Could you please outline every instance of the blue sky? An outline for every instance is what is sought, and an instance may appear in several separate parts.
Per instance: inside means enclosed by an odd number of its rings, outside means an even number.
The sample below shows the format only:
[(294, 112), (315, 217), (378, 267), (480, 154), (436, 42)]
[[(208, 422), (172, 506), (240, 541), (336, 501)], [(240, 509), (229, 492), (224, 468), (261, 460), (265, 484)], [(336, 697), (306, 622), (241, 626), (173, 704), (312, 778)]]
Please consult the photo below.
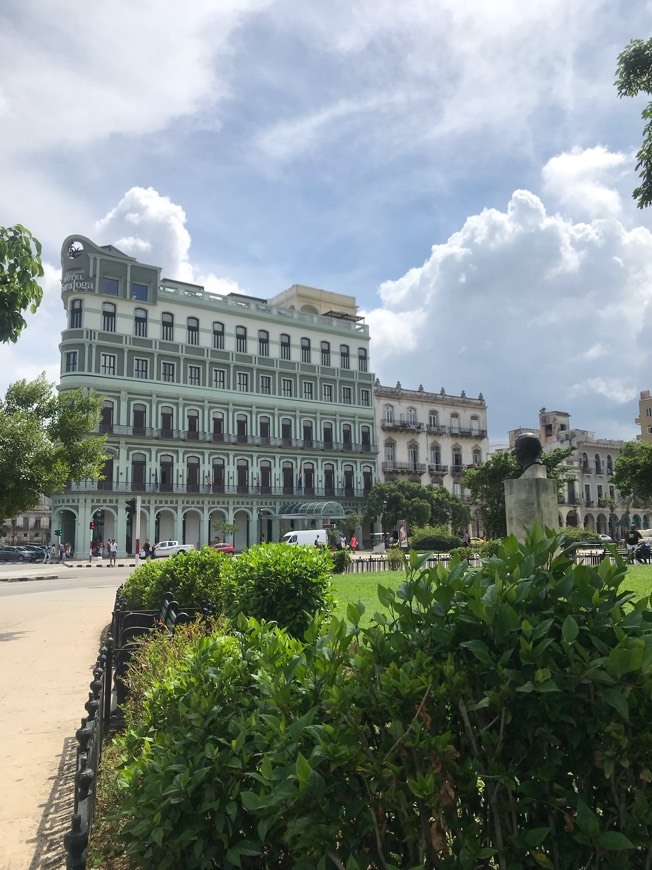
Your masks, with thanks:
[(0, 224), (25, 223), (43, 242), (47, 264), (45, 303), (15, 346), (0, 348), (0, 390), (17, 377), (58, 373), (58, 336), (64, 322), (58, 288), (59, 248), (66, 235), (80, 233), (164, 267), (166, 276), (196, 280), (217, 291), (239, 290), (266, 298), (297, 282), (355, 295), (372, 331), (372, 367), (384, 383), (486, 396), (491, 438), (501, 441), (509, 428), (535, 424), (540, 406), (571, 412), (573, 424), (604, 437), (634, 437), (638, 390), (652, 388), (649, 360), (652, 265), (652, 216), (633, 207), (634, 154), (641, 140), (643, 99), (620, 101), (613, 86), (617, 56), (631, 38), (650, 35), (651, 3), (608, 0), (543, 0), (535, 5), (512, 0), (328, 0), (229, 0), (180, 3), (175, 0), (117, 0), (83, 9), (71, 0), (8, 0), (0, 14)]

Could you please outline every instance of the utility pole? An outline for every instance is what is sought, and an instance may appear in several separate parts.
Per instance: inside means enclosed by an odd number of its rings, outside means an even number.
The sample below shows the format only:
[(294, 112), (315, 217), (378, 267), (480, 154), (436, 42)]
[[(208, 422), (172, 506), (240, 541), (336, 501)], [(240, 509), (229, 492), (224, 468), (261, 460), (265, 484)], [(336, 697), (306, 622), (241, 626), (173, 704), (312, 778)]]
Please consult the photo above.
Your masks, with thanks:
[(136, 495), (136, 505), (134, 529), (134, 537), (135, 541), (134, 550), (134, 554), (137, 560), (140, 552), (140, 526), (141, 504), (141, 495)]

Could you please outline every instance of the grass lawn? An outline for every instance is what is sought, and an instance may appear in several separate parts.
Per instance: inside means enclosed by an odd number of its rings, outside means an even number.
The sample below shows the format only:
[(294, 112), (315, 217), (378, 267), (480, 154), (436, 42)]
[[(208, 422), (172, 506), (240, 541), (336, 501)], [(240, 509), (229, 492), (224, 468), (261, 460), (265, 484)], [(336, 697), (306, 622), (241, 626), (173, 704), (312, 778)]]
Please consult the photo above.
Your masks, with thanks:
[[(405, 573), (401, 570), (373, 572), (362, 574), (345, 574), (333, 576), (333, 590), (338, 603), (337, 614), (342, 617), (346, 615), (347, 605), (361, 600), (365, 606), (365, 612), (361, 620), (361, 624), (365, 625), (369, 624), (374, 612), (384, 609), (378, 600), (377, 592), (378, 584), (396, 589), (405, 578)], [(652, 594), (652, 565), (636, 565), (630, 567), (623, 588), (636, 593), (639, 598)]]

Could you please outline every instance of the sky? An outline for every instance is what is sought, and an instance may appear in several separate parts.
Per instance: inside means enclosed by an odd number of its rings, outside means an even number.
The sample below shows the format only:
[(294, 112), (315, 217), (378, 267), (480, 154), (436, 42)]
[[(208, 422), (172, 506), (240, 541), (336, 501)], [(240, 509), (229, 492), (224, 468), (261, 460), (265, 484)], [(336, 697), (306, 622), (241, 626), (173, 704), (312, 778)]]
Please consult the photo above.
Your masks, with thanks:
[(614, 85), (617, 56), (632, 38), (650, 37), (652, 2), (624, 0), (365, 0), (193, 0), (125, 0), (81, 5), (73, 0), (5, 0), (0, 9), (0, 225), (24, 224), (43, 242), (45, 300), (16, 344), (0, 347), (0, 393), (14, 380), (44, 372), (55, 383), (59, 370), (58, 340), (65, 323), (60, 295), (60, 248), (67, 235), (80, 234), (164, 268), (163, 276), (202, 283), (210, 290), (270, 297), (297, 282), (355, 296), (372, 334), (370, 365), (383, 384), (478, 396), (487, 400), (489, 437), (500, 442), (511, 428), (537, 425), (540, 407), (571, 412), (571, 425), (611, 438), (634, 438), (639, 390), (652, 389), (652, 212), (637, 210), (630, 194), (637, 184), (635, 154), (641, 142), (643, 98), (619, 100)]

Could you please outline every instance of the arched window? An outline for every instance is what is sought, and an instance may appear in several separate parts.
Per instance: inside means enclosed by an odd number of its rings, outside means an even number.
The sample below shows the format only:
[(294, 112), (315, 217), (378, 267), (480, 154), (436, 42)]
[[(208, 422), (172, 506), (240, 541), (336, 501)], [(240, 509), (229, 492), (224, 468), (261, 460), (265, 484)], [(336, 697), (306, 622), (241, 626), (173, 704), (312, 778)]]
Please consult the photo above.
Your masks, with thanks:
[(106, 400), (103, 403), (100, 414), (99, 432), (102, 434), (111, 433), (113, 430), (113, 423), (114, 407), (111, 401)]
[(430, 446), (430, 461), (434, 468), (433, 470), (438, 471), (441, 469), (441, 448), (439, 444), (435, 443)]
[(350, 354), (348, 345), (342, 344), (340, 347), (340, 367), (343, 369), (350, 369)]
[(428, 424), (430, 429), (437, 429), (439, 424), (439, 418), (437, 410), (429, 410), (429, 420)]
[(588, 457), (587, 453), (583, 452), (581, 461), (582, 469), (583, 471), (587, 471), (589, 470), (589, 466)]
[(613, 462), (612, 457), (611, 455), (607, 455), (606, 462), (606, 470), (608, 475), (612, 475), (613, 473)]
[(451, 432), (455, 433), (460, 431), (460, 416), (456, 413), (452, 413), (450, 419)]
[(221, 322), (215, 321), (217, 322), (213, 322), (213, 349), (224, 349), (224, 324)]
[(368, 357), (366, 348), (358, 348), (358, 370), (362, 372), (368, 372)]
[(370, 452), (371, 448), (371, 430), (369, 426), (363, 425), (360, 430), (361, 434), (361, 444), (362, 452)]
[(199, 411), (192, 409), (187, 412), (187, 427), (186, 436), (188, 440), (199, 440)]
[(411, 470), (415, 471), (418, 469), (419, 457), (419, 448), (417, 442), (410, 442), (408, 445), (408, 459), (409, 465)]
[(170, 455), (161, 455), (160, 459), (159, 476), (159, 487), (161, 491), (173, 492), (174, 483), (174, 458)]
[(216, 411), (212, 413), (212, 438), (213, 442), (223, 442), (225, 433), (224, 422), (224, 416), (222, 412)]
[(471, 425), (471, 432), (475, 435), (479, 434), (480, 430), (480, 423), (478, 415), (472, 415), (470, 419)]
[(145, 453), (134, 453), (131, 457), (131, 491), (145, 491), (145, 480), (146, 458)]
[(261, 329), (258, 333), (258, 354), (265, 357), (269, 356), (269, 331)]
[(271, 424), (270, 417), (266, 416), (259, 417), (259, 437), (261, 445), (269, 445), (271, 442)]
[(220, 457), (212, 459), (212, 469), (211, 474), (207, 482), (210, 486), (213, 492), (223, 493), (225, 490), (225, 469), (224, 460)]
[(353, 445), (352, 434), (352, 428), (350, 424), (342, 424), (342, 448), (348, 451), (352, 450)]
[(384, 453), (385, 461), (394, 463), (395, 458), (395, 444), (392, 440), (387, 440), (384, 445)]
[(406, 412), (406, 420), (407, 424), (411, 426), (415, 426), (417, 422), (416, 413), (415, 408), (409, 407)]
[(138, 337), (147, 337), (147, 311), (142, 308), (136, 308), (134, 315), (134, 334)]
[(373, 485), (373, 470), (371, 466), (363, 466), (362, 470), (363, 488), (363, 495), (366, 496), (368, 495)]
[(302, 470), (303, 484), (303, 491), (304, 495), (315, 495), (315, 472), (313, 463), (309, 462), (303, 464)]
[(146, 433), (146, 405), (139, 403), (132, 406), (132, 417), (133, 427), (132, 434), (136, 436), (144, 436)]
[(247, 353), (247, 331), (246, 327), (242, 326), (236, 326), (236, 352)]
[(292, 447), (293, 431), (292, 420), (288, 418), (283, 418), (281, 421), (281, 438), (283, 447)]
[(333, 464), (327, 463), (329, 464), (324, 465), (324, 492), (325, 496), (335, 496), (335, 470)]
[(199, 345), (199, 320), (195, 317), (187, 317), (187, 344), (192, 345)]
[(198, 457), (191, 456), (186, 459), (186, 492), (199, 492), (199, 488), (200, 478), (199, 474), (200, 470), (200, 461)]
[(384, 408), (384, 419), (385, 423), (389, 424), (393, 424), (394, 420), (394, 411), (393, 406), (388, 404)]
[(272, 463), (268, 460), (262, 460), (259, 467), (260, 479), (260, 492), (264, 494), (270, 494), (272, 491)]
[(321, 341), (321, 364), (324, 366), (331, 366), (331, 358), (330, 343), (327, 341)]
[(323, 443), (324, 449), (333, 449), (333, 429), (332, 424), (327, 422), (323, 424)]
[(173, 408), (169, 406), (162, 406), (160, 412), (160, 420), (161, 438), (173, 438)]
[(246, 414), (236, 414), (236, 439), (237, 443), (243, 444), (247, 443), (248, 437), (248, 420)]
[(282, 473), (282, 482), (283, 494), (294, 494), (294, 466), (292, 462), (287, 460), (282, 463), (281, 471)]
[(602, 474), (602, 464), (600, 455), (596, 453), (594, 457), (595, 469), (595, 473), (599, 475)]
[(167, 312), (163, 312), (161, 318), (162, 328), (161, 339), (167, 341), (174, 341), (174, 318), (172, 313)]
[(300, 342), (301, 350), (301, 361), (304, 363), (311, 363), (311, 350), (310, 339), (306, 337), (302, 337)]
[(102, 310), (103, 314), (102, 323), (102, 330), (108, 332), (115, 332), (116, 326), (116, 305), (113, 303), (103, 303)]
[(83, 303), (81, 299), (77, 298), (72, 300), (70, 308), (70, 328), (82, 328), (82, 321)]
[(462, 451), (460, 447), (456, 445), (452, 447), (452, 452), (453, 470), (461, 470), (463, 466), (462, 461)]
[(303, 447), (307, 449), (312, 449), (314, 445), (314, 429), (312, 421), (308, 420), (304, 420), (302, 424), (303, 434)]
[(473, 465), (477, 467), (482, 464), (482, 452), (480, 447), (473, 447), (472, 457)]
[(280, 358), (284, 360), (291, 360), (291, 345), (290, 338), (289, 334), (280, 334)]
[(114, 455), (109, 455), (104, 462), (102, 470), (102, 479), (98, 481), (98, 490), (107, 491), (113, 490), (114, 460)]
[(343, 472), (344, 494), (346, 497), (350, 497), (354, 496), (354, 472), (353, 465), (344, 465)]
[(239, 459), (237, 462), (237, 493), (249, 493), (249, 465), (247, 460), (243, 459)]

